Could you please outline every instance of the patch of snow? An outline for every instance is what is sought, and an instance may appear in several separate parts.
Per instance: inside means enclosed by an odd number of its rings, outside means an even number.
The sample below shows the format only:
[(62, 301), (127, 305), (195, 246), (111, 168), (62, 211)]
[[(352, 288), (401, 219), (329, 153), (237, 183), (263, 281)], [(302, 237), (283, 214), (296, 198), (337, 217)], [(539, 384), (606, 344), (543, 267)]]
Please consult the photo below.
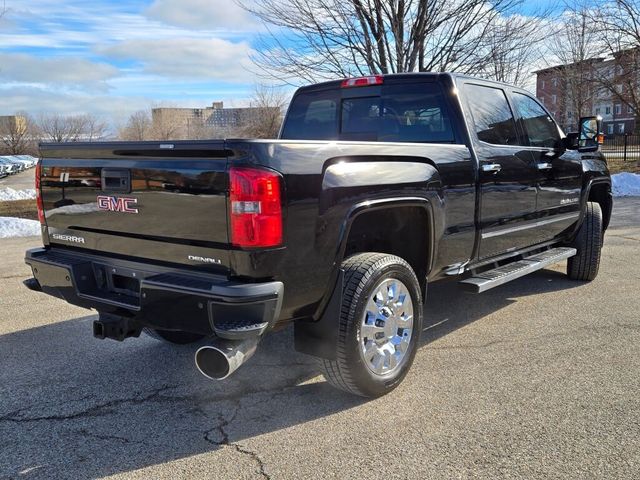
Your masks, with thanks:
[(19, 200), (36, 199), (36, 194), (35, 189), (31, 189), (17, 190), (8, 187), (0, 189), (0, 201), (12, 201)]
[(68, 205), (52, 209), (47, 211), (47, 215), (60, 214), (79, 214), (90, 213), (99, 211), (97, 204), (97, 202), (93, 202), (94, 203)]
[(640, 174), (636, 174), (627, 172), (623, 172), (612, 175), (612, 187), (613, 195), (617, 197), (634, 196), (640, 196)]
[(0, 238), (24, 237), (29, 236), (37, 236), (41, 234), (40, 222), (34, 220), (11, 217), (0, 217)]

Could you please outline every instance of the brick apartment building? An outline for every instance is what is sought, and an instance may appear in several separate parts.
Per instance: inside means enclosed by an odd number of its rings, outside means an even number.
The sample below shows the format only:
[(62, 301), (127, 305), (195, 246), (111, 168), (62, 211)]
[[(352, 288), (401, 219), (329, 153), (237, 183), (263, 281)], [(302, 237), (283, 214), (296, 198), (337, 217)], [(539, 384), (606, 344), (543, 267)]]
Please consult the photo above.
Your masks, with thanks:
[[(604, 133), (608, 135), (619, 135), (636, 132), (639, 127), (637, 116), (640, 112), (634, 112), (631, 89), (635, 89), (635, 98), (639, 97), (640, 73), (635, 67), (640, 59), (640, 50), (618, 52), (613, 58), (592, 58), (582, 62), (551, 67), (534, 72), (537, 76), (536, 95), (558, 121), (565, 131), (576, 131), (580, 116), (597, 115), (602, 116)], [(618, 94), (613, 93), (610, 89), (616, 89)]]

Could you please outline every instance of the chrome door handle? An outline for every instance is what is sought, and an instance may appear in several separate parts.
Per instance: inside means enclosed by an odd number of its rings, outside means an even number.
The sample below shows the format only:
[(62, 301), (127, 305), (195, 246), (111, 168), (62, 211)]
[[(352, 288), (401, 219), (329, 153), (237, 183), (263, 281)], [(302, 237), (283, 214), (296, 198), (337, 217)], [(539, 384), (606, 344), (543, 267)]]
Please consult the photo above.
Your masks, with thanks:
[(538, 170), (545, 170), (550, 169), (553, 167), (552, 163), (539, 163), (535, 165)]
[(494, 164), (483, 164), (480, 169), (484, 172), (487, 172), (498, 173), (502, 168), (500, 164), (492, 163)]

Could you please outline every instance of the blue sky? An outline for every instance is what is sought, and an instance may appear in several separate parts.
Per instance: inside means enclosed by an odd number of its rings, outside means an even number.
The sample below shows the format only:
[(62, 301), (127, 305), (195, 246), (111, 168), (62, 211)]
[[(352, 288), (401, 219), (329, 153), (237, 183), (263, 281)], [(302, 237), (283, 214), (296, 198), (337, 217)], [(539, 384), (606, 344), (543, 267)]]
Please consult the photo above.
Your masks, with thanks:
[[(111, 122), (123, 122), (132, 111), (158, 104), (189, 106), (205, 106), (216, 100), (224, 100), (227, 105), (240, 105), (245, 103), (256, 83), (265, 81), (254, 75), (250, 57), (256, 46), (261, 25), (232, 0), (5, 0), (7, 11), (0, 21), (0, 115), (25, 110), (29, 112), (94, 113)], [(551, 6), (559, 3), (546, 0), (527, 2), (522, 13), (529, 14), (542, 3)]]

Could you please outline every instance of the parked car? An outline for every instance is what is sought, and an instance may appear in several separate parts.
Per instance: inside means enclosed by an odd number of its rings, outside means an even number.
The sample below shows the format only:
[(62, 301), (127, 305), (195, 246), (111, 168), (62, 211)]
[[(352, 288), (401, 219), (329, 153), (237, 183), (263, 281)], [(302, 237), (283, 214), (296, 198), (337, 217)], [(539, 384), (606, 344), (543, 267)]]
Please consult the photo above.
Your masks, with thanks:
[[(250, 357), (265, 334), (293, 322), (296, 349), (318, 357), (325, 376), (335, 387), (370, 398), (390, 392), (404, 379), (418, 349), (428, 283), (456, 279), (464, 290), (480, 293), (567, 258), (567, 277), (590, 282), (597, 276), (603, 236), (612, 212), (611, 180), (606, 162), (599, 150), (597, 118), (580, 119), (581, 132), (565, 135), (544, 106), (531, 93), (513, 86), (459, 75), (422, 73), (364, 77), (324, 83), (299, 89), (292, 99), (279, 139), (42, 144), (42, 160), (36, 169), (37, 199), (45, 247), (28, 250), (25, 257), (35, 276), (26, 285), (100, 313), (92, 328), (95, 337), (122, 340), (145, 332), (169, 343), (184, 344), (208, 338), (208, 344), (196, 350), (196, 367), (209, 378), (224, 379)], [(88, 176), (102, 180), (94, 185), (77, 182)]]
[(24, 163), (28, 169), (34, 167), (37, 163), (37, 158), (30, 155), (16, 155), (12, 157)]
[(37, 163), (37, 159), (28, 155), (16, 155), (8, 157), (8, 158), (15, 163), (22, 165), (22, 170), (34, 167)]
[(0, 163), (4, 165), (8, 174), (14, 174), (24, 170), (25, 166), (22, 162), (18, 162), (14, 160), (8, 156), (0, 156)]

